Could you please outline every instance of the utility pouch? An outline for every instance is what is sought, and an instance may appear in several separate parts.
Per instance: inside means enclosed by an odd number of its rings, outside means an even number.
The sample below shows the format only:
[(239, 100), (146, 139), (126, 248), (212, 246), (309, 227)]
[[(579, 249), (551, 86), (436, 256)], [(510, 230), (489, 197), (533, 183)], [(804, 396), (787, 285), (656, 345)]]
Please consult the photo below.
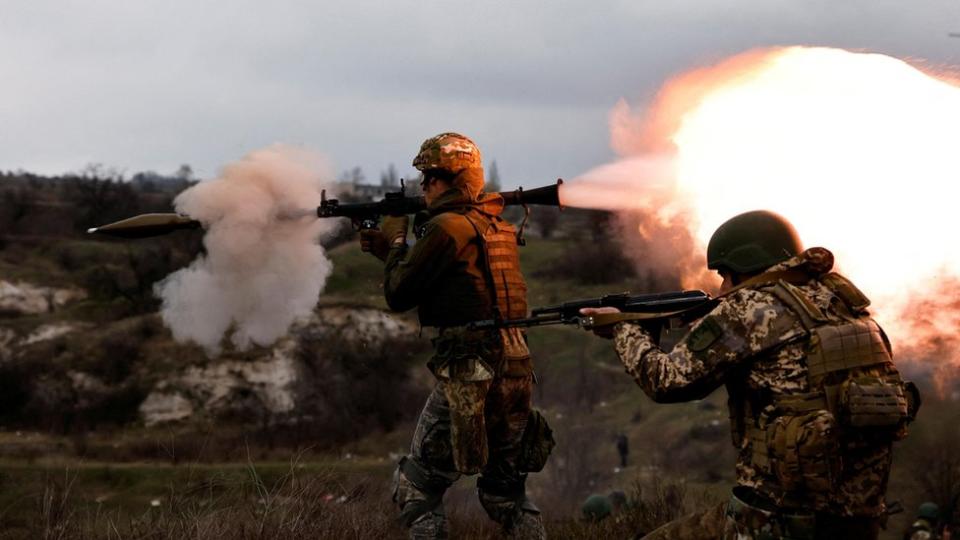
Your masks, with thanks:
[(434, 340), (435, 354), (428, 365), (433, 373), (442, 382), (444, 394), (449, 405), (451, 432), (451, 449), (456, 470), (464, 474), (477, 474), (485, 465), (488, 458), (488, 446), (484, 412), (487, 394), (494, 378), (494, 370), (484, 358), (490, 358), (490, 343), (485, 334), (457, 328), (446, 330)]
[(487, 393), (492, 383), (492, 378), (485, 380), (462, 380), (452, 379), (443, 383), (444, 393), (449, 405), (451, 446), (454, 464), (457, 471), (464, 474), (476, 474), (486, 465), (489, 454), (484, 412)]
[(532, 409), (528, 417), (525, 429), (522, 436), (520, 454), (518, 466), (521, 472), (540, 472), (544, 467), (552, 450), (556, 444), (552, 431), (542, 413), (536, 409)]
[(441, 381), (456, 380), (467, 381), (492, 379), (496, 371), (496, 366), (490, 365), (488, 359), (494, 358), (498, 355), (494, 341), (496, 334), (491, 334), (485, 331), (469, 330), (462, 327), (444, 329), (440, 335), (432, 340), (435, 353), (427, 364), (433, 374)]
[(838, 405), (840, 421), (843, 425), (855, 428), (884, 428), (895, 429), (907, 422), (910, 415), (907, 396), (905, 395), (903, 383), (899, 380), (889, 381), (879, 377), (857, 377), (846, 380), (841, 386)]
[(826, 410), (818, 410), (802, 414), (784, 414), (773, 419), (766, 427), (766, 439), (770, 470), (777, 478), (784, 489), (791, 491), (804, 489), (816, 493), (827, 493), (834, 489), (840, 477), (842, 466), (839, 447), (839, 436), (836, 419), (833, 414)]
[(506, 377), (526, 377), (532, 375), (533, 371), (531, 356), (525, 339), (521, 330), (517, 328), (508, 328), (499, 330), (503, 349), (502, 360), (502, 375)]

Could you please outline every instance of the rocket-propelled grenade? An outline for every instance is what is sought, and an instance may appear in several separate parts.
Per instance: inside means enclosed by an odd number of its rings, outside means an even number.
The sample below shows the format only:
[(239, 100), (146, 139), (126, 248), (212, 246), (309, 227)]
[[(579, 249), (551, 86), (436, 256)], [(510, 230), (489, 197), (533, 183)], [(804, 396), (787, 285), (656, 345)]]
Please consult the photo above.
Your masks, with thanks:
[[(371, 229), (376, 228), (382, 216), (391, 215), (397, 216), (414, 214), (427, 209), (423, 196), (408, 197), (405, 193), (405, 188), (402, 183), (399, 192), (388, 192), (381, 201), (360, 203), (341, 203), (335, 199), (327, 199), (324, 191), (321, 196), (321, 205), (315, 210), (318, 218), (348, 217), (357, 229)], [(200, 222), (184, 215), (173, 213), (155, 213), (140, 215), (91, 229), (86, 232), (126, 238), (145, 238), (165, 234), (183, 229), (194, 229), (202, 227)], [(561, 207), (559, 188), (564, 182), (559, 178), (556, 184), (526, 191), (522, 187), (515, 190), (498, 193), (503, 197), (505, 205), (545, 205)]]
[(86, 232), (126, 238), (145, 238), (169, 233), (178, 230), (196, 229), (202, 227), (200, 222), (184, 215), (173, 213), (149, 213), (139, 215), (102, 226), (88, 229)]

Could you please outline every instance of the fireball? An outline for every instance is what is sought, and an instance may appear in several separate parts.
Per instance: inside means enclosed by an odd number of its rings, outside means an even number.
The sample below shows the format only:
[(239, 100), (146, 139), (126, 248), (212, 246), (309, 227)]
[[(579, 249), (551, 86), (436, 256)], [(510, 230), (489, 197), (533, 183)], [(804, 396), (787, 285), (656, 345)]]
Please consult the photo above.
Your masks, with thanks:
[(604, 186), (628, 187), (631, 196), (610, 197), (598, 203), (612, 209), (631, 207), (650, 210), (665, 220), (681, 212), (701, 250), (718, 225), (740, 212), (769, 208), (794, 222), (806, 246), (823, 246), (834, 251), (840, 269), (874, 299), (874, 313), (890, 334), (899, 352), (914, 357), (935, 355), (941, 360), (959, 361), (960, 345), (960, 242), (954, 237), (960, 223), (957, 194), (960, 157), (956, 143), (960, 130), (960, 88), (952, 83), (948, 72), (934, 73), (889, 56), (826, 48), (791, 47), (748, 52), (713, 66), (688, 72), (666, 83), (649, 109), (636, 113), (623, 101), (611, 113), (612, 143), (623, 159), (589, 172), (567, 190), (566, 201), (591, 193), (595, 203)]

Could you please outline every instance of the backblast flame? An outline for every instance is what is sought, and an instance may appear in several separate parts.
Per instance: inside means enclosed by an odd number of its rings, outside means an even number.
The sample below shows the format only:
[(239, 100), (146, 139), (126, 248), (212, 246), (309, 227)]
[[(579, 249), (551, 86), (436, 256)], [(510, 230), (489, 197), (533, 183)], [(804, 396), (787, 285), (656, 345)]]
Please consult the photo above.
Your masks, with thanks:
[[(566, 187), (570, 203), (597, 185), (622, 186), (628, 177), (629, 194), (617, 188), (607, 201), (590, 200), (604, 208), (621, 209), (627, 197), (675, 224), (680, 215), (697, 241), (699, 254), (717, 225), (740, 212), (764, 208), (784, 215), (796, 225), (806, 246), (822, 245), (834, 251), (841, 271), (852, 278), (874, 301), (874, 313), (891, 336), (899, 359), (927, 359), (937, 372), (956, 371), (960, 361), (960, 245), (951, 235), (960, 228), (954, 188), (960, 165), (955, 143), (960, 126), (960, 89), (946, 73), (929, 73), (893, 57), (824, 48), (792, 47), (754, 51), (680, 76), (665, 84), (650, 107), (640, 115), (622, 101), (611, 113), (612, 145), (623, 159), (590, 172)], [(651, 163), (671, 163), (651, 174)]]

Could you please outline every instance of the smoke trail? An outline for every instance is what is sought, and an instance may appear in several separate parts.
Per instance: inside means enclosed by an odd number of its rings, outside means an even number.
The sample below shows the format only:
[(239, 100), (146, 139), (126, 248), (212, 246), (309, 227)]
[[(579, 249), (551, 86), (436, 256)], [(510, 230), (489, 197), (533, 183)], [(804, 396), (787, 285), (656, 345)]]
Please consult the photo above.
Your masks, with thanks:
[(333, 267), (318, 240), (340, 225), (334, 220), (318, 220), (310, 209), (319, 205), (322, 182), (330, 177), (323, 159), (302, 149), (275, 145), (252, 153), (225, 167), (218, 178), (200, 183), (181, 193), (174, 202), (177, 210), (204, 223), (206, 254), (200, 256), (188, 267), (173, 273), (155, 286), (155, 292), (162, 300), (161, 315), (177, 341), (198, 343), (211, 354), (219, 353), (224, 336), (239, 350), (254, 344), (266, 346), (282, 336), (296, 319), (311, 313)]
[[(639, 274), (651, 277), (649, 281), (673, 287), (696, 288), (716, 291), (720, 281), (707, 269), (703, 247), (694, 234), (696, 227), (696, 215), (689, 203), (676, 189), (674, 160), (667, 153), (626, 157), (616, 162), (595, 168), (565, 184), (563, 205), (567, 206), (610, 210), (616, 212), (619, 238), (625, 249), (625, 253), (635, 263)], [(625, 137), (637, 145), (640, 139), (629, 130), (618, 131), (625, 126), (615, 116), (611, 121), (614, 146), (622, 150), (630, 148), (629, 143), (620, 138)]]

